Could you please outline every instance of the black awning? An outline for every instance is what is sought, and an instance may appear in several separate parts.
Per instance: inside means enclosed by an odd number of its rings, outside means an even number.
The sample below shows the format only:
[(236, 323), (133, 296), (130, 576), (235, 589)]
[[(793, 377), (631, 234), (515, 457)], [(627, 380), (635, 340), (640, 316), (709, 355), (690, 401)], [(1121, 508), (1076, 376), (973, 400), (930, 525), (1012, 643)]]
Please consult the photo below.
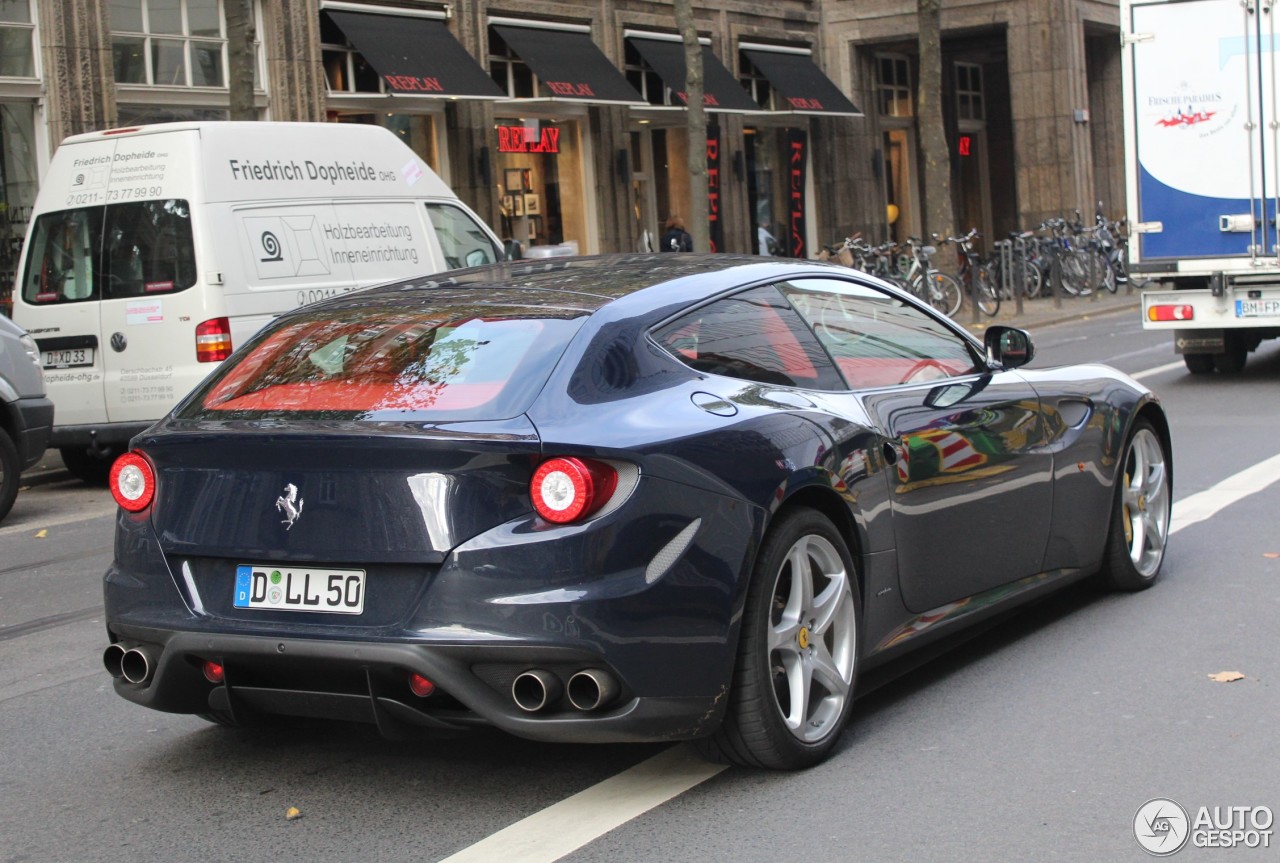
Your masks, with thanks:
[[(702, 45), (702, 53), (704, 88), (704, 103), (708, 111), (760, 111), (761, 109), (714, 54), (709, 45)], [(666, 40), (633, 36), (628, 38), (644, 59), (682, 101), (687, 101), (684, 93), (686, 78), (685, 46), (682, 41)]]
[(861, 112), (818, 67), (808, 54), (743, 48), (743, 52), (754, 66), (765, 76), (780, 95), (783, 111), (829, 116), (864, 116)]
[(532, 69), (553, 98), (579, 102), (603, 102), (644, 104), (641, 97), (592, 41), (588, 33), (582, 32), (494, 24), (494, 28), (511, 49)]
[(331, 20), (381, 76), (390, 93), (462, 98), (501, 99), (507, 96), (446, 28), (444, 21), (416, 16), (404, 16), (376, 13), (369, 14), (325, 9)]

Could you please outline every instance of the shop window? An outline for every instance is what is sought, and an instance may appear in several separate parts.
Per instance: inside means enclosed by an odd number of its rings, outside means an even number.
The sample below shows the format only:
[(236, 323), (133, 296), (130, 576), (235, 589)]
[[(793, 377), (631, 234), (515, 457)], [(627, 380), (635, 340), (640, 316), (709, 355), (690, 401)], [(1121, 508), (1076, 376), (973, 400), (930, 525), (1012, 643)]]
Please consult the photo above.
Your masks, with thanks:
[(954, 66), (955, 72), (955, 88), (957, 103), (957, 115), (960, 120), (985, 120), (982, 67), (978, 64), (965, 62), (956, 62)]
[(0, 78), (36, 78), (34, 52), (34, 22), (29, 0), (0, 0)]
[(538, 79), (529, 67), (511, 48), (493, 27), (489, 27), (488, 32), (489, 51), (488, 65), (491, 78), (506, 93), (508, 98), (532, 98), (538, 95), (539, 87)]
[(175, 87), (226, 87), (225, 35), (223, 25), (221, 0), (113, 0), (111, 7), (112, 43), (114, 76), (117, 83)]
[(349, 41), (343, 32), (323, 11), (320, 16), (320, 29), (322, 60), (329, 93), (385, 93), (385, 85), (381, 77), (354, 46)]
[(775, 91), (768, 79), (751, 62), (746, 54), (739, 51), (739, 82), (757, 104), (765, 110), (775, 110)]
[(914, 112), (909, 62), (907, 57), (900, 55), (880, 55), (876, 57), (877, 73), (877, 93), (878, 111), (881, 116), (898, 117), (912, 117)]

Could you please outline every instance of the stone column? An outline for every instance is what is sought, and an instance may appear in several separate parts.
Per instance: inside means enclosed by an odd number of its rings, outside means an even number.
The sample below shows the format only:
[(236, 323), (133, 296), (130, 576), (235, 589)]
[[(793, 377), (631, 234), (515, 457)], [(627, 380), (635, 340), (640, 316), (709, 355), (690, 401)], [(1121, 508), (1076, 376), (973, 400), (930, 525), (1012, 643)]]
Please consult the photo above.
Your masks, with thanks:
[(39, 5), (42, 64), (44, 68), (47, 119), (50, 140), (55, 147), (67, 136), (113, 127), (117, 121), (108, 14), (109, 0), (80, 0), (74, 3), (43, 3)]
[(261, 37), (267, 68), (270, 120), (322, 122), (326, 116), (326, 87), (320, 51), (320, 28), (318, 0), (262, 0), (263, 30)]

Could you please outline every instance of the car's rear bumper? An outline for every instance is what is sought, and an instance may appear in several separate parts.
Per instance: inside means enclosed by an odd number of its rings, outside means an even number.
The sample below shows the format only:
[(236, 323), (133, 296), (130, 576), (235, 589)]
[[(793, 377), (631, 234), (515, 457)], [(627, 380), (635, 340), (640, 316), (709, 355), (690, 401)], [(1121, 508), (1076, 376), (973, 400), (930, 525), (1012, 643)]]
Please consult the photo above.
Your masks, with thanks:
[[(564, 683), (578, 670), (595, 669), (616, 674), (601, 657), (567, 647), (484, 643), (370, 642), (172, 631), (119, 624), (113, 629), (122, 647), (147, 650), (152, 670), (141, 684), (115, 679), (116, 693), (131, 701), (158, 710), (186, 713), (220, 713), (246, 722), (261, 714), (303, 716), (375, 723), (387, 737), (398, 738), (421, 732), (490, 725), (522, 738), (554, 742), (632, 742), (689, 739), (712, 732), (721, 719), (725, 699), (715, 696), (675, 697), (638, 696), (622, 685), (612, 701), (594, 710), (578, 710), (563, 695), (538, 712), (523, 711), (512, 697), (511, 682), (525, 669), (548, 670)], [(424, 699), (413, 694), (407, 681), (412, 672), (433, 681), (438, 691)], [(205, 659), (218, 663), (226, 670), (224, 683), (209, 683), (201, 669)]]

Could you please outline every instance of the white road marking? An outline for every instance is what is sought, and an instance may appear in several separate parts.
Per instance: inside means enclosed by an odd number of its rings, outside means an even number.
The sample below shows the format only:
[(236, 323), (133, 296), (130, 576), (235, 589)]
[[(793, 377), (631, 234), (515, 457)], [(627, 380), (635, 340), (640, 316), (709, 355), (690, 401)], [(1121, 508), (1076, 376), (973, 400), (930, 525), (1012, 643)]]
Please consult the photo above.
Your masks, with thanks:
[[(553, 863), (631, 820), (722, 772), (724, 766), (705, 763), (686, 746), (676, 746), (600, 783), (528, 817), (439, 862), (444, 863), (486, 863), (498, 859), (506, 863)], [(1280, 453), (1228, 477), (1210, 488), (1175, 502), (1169, 534), (1210, 518), (1227, 506), (1260, 491), (1280, 479)], [(1151, 375), (1184, 365), (1178, 361), (1140, 374)]]
[(1223, 508), (1263, 489), (1280, 479), (1280, 453), (1239, 472), (1202, 491), (1175, 502), (1169, 530), (1170, 534), (1210, 518)]
[(87, 521), (115, 514), (118, 508), (116, 504), (112, 503), (84, 511), (69, 513), (48, 519), (32, 518), (27, 522), (0, 527), (0, 536), (22, 533), (28, 533), (33, 536), (42, 529)]
[(718, 774), (727, 768), (702, 761), (688, 746), (675, 746), (621, 773), (530, 816), (445, 859), (439, 863), (491, 863), (497, 859), (507, 863), (552, 863), (672, 798)]
[(1139, 380), (1161, 374), (1165, 372), (1180, 368), (1184, 368), (1186, 364), (1182, 361), (1176, 361), (1167, 364), (1130, 374), (1130, 377), (1135, 380)]

